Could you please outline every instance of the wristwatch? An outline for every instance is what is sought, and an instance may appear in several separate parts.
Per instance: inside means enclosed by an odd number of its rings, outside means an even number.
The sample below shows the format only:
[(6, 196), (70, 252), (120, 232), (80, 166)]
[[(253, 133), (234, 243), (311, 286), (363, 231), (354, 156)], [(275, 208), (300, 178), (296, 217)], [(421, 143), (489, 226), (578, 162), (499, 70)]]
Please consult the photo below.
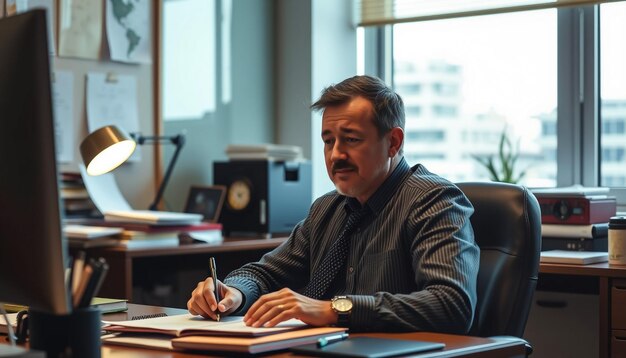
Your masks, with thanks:
[(350, 314), (353, 307), (353, 303), (352, 303), (351, 299), (345, 296), (336, 296), (331, 299), (331, 307), (338, 315), (337, 326), (347, 327), (349, 323)]

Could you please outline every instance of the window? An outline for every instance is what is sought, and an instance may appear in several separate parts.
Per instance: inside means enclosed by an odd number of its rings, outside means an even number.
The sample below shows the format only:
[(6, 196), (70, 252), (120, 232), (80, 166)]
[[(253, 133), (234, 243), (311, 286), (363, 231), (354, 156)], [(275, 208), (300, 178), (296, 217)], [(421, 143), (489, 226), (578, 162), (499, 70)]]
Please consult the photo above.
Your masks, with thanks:
[[(623, 163), (624, 159), (624, 147), (613, 147), (603, 146), (602, 151), (602, 159), (603, 163)], [(608, 174), (613, 178), (617, 178), (618, 176)], [(626, 180), (626, 175), (625, 178)]]
[[(405, 153), (409, 164), (421, 163), (431, 170), (453, 181), (466, 180), (489, 180), (489, 173), (474, 157), (497, 155), (499, 143), (503, 130), (507, 133), (519, 155), (517, 172), (527, 171), (523, 184), (541, 186), (556, 185), (556, 139), (557, 75), (557, 9), (410, 23), (393, 25), (393, 82), (395, 90), (403, 97), (407, 110)], [(417, 115), (413, 108), (423, 108)], [(419, 120), (413, 120), (419, 114)]]
[(432, 143), (441, 142), (444, 140), (445, 132), (440, 130), (438, 131), (434, 131), (407, 131), (405, 138), (406, 141), (417, 142), (425, 142)]
[[(376, 46), (385, 56), (379, 56), (375, 74), (392, 84), (408, 104), (418, 104), (423, 109), (419, 120), (407, 119), (407, 131), (443, 130), (445, 139), (435, 145), (423, 145), (409, 139), (404, 143), (409, 163), (423, 163), (431, 170), (452, 180), (485, 180), (489, 178), (474, 158), (495, 154), (500, 136), (505, 131), (519, 150), (518, 168), (527, 172), (521, 183), (529, 186), (565, 186), (575, 184), (609, 187), (618, 200), (618, 211), (626, 210), (626, 86), (626, 1), (619, 1), (594, 5), (491, 15), (401, 23), (375, 29), (379, 34)], [(412, 94), (405, 89), (420, 85), (420, 92)], [(437, 114), (447, 113), (450, 117), (442, 117)]]
[(600, 75), (601, 79), (600, 98), (601, 147), (600, 166), (600, 179), (601, 185), (616, 187), (624, 187), (626, 183), (626, 159), (624, 155), (626, 148), (626, 134), (625, 130), (626, 112), (626, 21), (626, 3), (618, 2), (610, 4), (604, 4), (600, 6)]
[(410, 118), (415, 118), (420, 116), (422, 111), (422, 108), (418, 105), (410, 105), (405, 106), (405, 116), (407, 119)]

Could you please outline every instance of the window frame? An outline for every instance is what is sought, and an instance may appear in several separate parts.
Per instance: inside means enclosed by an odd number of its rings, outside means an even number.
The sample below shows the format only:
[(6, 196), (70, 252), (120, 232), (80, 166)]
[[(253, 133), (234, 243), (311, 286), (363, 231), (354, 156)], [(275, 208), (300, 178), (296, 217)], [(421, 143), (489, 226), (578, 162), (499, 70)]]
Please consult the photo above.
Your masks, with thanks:
[[(566, 186), (577, 184), (592, 187), (600, 185), (601, 134), (600, 101), (600, 55), (599, 51), (600, 5), (559, 8), (557, 16), (558, 25), (557, 84), (557, 175), (557, 186)], [(365, 73), (379, 77), (389, 84), (393, 85), (393, 25), (364, 28)], [(616, 196), (619, 210), (626, 210), (626, 188), (611, 188), (610, 194)]]

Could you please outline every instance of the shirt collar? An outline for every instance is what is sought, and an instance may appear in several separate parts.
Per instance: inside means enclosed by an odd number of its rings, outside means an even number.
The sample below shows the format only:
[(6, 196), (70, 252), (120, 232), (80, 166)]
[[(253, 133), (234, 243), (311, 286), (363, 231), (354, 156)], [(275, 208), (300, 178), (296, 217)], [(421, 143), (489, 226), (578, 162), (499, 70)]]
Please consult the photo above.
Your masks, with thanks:
[[(364, 206), (369, 207), (370, 211), (375, 214), (378, 214), (396, 191), (397, 188), (410, 171), (410, 167), (404, 158), (402, 158), (396, 167), (375, 192), (367, 201)], [(349, 212), (361, 209), (361, 206), (357, 198), (347, 197), (345, 203), (345, 209)]]

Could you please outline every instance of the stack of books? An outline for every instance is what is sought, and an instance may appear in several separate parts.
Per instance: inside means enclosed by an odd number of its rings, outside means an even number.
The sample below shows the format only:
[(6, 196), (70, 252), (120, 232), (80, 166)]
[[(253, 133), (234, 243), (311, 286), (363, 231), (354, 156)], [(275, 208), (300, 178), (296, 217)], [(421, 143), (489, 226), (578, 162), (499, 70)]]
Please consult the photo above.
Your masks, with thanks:
[(270, 160), (285, 161), (302, 160), (302, 148), (298, 146), (271, 144), (259, 144), (257, 145), (229, 145), (226, 150), (229, 160)]
[(92, 201), (86, 189), (80, 173), (74, 172), (61, 172), (60, 195), (63, 205), (65, 217), (70, 218), (74, 218), (95, 217), (99, 215), (99, 212)]
[(602, 223), (598, 223), (582, 225), (564, 224), (542, 224), (542, 250), (560, 250), (587, 251), (601, 251), (608, 252), (608, 221)]
[(610, 189), (599, 187), (585, 187), (576, 185), (568, 187), (532, 189), (532, 191), (537, 198), (541, 207), (542, 230), (542, 251), (551, 250), (592, 251), (608, 252), (608, 224), (610, 217), (616, 214), (616, 199), (608, 195)]
[(93, 220), (80, 225), (65, 225), (64, 232), (68, 238), (70, 246), (78, 248), (87, 248), (109, 246), (121, 246), (131, 249), (165, 247), (177, 246), (181, 243), (201, 242), (206, 243), (219, 243), (223, 241), (222, 230), (222, 225), (218, 223), (202, 223), (187, 225), (156, 225), (128, 222), (97, 221)]

